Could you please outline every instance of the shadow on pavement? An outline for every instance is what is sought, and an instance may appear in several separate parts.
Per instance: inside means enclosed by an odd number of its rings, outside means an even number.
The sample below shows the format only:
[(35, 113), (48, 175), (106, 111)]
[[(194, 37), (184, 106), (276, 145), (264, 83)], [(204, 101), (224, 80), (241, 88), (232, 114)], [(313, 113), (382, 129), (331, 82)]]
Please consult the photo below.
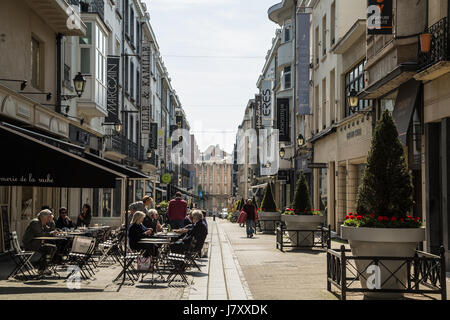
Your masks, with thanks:
[(0, 287), (0, 295), (5, 294), (5, 295), (18, 294), (29, 294), (44, 293), (42, 294), (51, 293), (69, 293), (90, 292), (102, 292), (105, 290), (99, 289), (77, 289), (71, 290), (67, 288), (59, 287), (60, 288), (54, 287)]

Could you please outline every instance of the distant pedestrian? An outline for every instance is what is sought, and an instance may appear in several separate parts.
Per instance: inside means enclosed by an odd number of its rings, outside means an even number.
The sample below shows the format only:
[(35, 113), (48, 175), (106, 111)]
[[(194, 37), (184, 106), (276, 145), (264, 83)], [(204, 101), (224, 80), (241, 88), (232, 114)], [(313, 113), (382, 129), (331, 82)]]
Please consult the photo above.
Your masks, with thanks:
[(175, 199), (171, 200), (169, 203), (167, 215), (171, 229), (179, 229), (183, 228), (184, 224), (184, 219), (186, 218), (187, 212), (187, 202), (182, 199), (181, 196), (182, 196), (180, 192), (177, 192), (176, 195)]
[(256, 207), (253, 204), (251, 199), (248, 199), (246, 204), (243, 206), (242, 211), (244, 211), (246, 215), (246, 230), (247, 236), (248, 238), (252, 238), (255, 232), (256, 223), (257, 211)]

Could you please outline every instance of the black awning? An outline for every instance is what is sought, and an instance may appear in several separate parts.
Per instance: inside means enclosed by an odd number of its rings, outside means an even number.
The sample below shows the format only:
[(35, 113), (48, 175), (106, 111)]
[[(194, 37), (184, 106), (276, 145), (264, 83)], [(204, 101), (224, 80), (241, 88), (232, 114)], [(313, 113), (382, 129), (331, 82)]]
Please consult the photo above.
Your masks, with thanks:
[(407, 82), (401, 85), (399, 89), (394, 108), (393, 115), (394, 120), (396, 124), (400, 140), (403, 145), (407, 145), (407, 136), (409, 127), (412, 119), (418, 96), (421, 82), (412, 79)]
[(144, 174), (137, 171), (133, 170), (109, 160), (100, 157), (91, 153), (86, 152), (84, 157), (89, 160), (94, 162), (100, 165), (127, 176), (132, 179), (150, 179), (150, 177)]
[(52, 187), (85, 188), (114, 188), (116, 183), (116, 178), (123, 178), (124, 175), (99, 165), (82, 157), (37, 139), (26, 134), (13, 129), (1, 123), (0, 126), (0, 147), (2, 151), (0, 170), (0, 185), (5, 186), (29, 186)]

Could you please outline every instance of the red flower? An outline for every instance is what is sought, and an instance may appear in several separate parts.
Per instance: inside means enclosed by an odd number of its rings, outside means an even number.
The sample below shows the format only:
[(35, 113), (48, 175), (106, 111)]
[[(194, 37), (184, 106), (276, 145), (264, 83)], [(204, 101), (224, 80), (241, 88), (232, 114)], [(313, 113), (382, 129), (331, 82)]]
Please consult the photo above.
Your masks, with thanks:
[(345, 219), (348, 220), (349, 218), (348, 214), (347, 216), (346, 214)]
[(414, 220), (416, 221), (414, 222), (419, 222), (420, 221), (420, 217), (416, 217)]
[(357, 218), (357, 220), (361, 220), (363, 217), (364, 216), (358, 215)]
[(383, 217), (384, 222), (385, 221), (389, 221), (389, 219), (386, 215), (385, 217)]
[(391, 219), (391, 221), (395, 222), (396, 220), (397, 222), (397, 219), (394, 215)]
[(380, 216), (376, 219), (381, 222), (382, 221), (385, 219), (381, 216)]

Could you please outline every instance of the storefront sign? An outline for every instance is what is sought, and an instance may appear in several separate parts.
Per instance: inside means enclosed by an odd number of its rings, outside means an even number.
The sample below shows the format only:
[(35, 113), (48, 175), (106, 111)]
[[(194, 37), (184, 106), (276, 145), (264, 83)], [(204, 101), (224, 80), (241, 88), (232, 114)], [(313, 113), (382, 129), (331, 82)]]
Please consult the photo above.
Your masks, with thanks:
[(107, 61), (107, 109), (108, 115), (105, 119), (105, 123), (117, 123), (119, 120), (119, 77), (120, 57), (116, 56), (108, 56)]
[(348, 140), (355, 137), (360, 136), (361, 136), (362, 132), (362, 130), (360, 129), (358, 129), (347, 133), (347, 138)]
[(263, 128), (262, 123), (262, 96), (260, 95), (255, 95), (254, 111), (255, 113), (255, 129), (261, 129)]
[(310, 13), (299, 13), (297, 17), (297, 25), (298, 61), (298, 105), (297, 115), (310, 115), (310, 110), (310, 71), (309, 67), (310, 65)]
[(142, 45), (141, 66), (142, 70), (141, 89), (141, 133), (143, 139), (148, 139), (150, 134), (151, 119), (150, 115), (151, 111), (151, 62), (151, 43), (147, 42), (143, 42)]
[(367, 23), (368, 35), (393, 34), (393, 0), (368, 0), (368, 4), (367, 13), (368, 17), (367, 19)]
[(262, 126), (265, 127), (272, 127), (273, 125), (273, 112), (272, 93), (272, 89), (273, 85), (271, 80), (263, 80), (261, 83), (262, 89), (261, 87), (262, 105)]
[(289, 131), (290, 133), (289, 120), (289, 99), (277, 99), (277, 127), (279, 131), (279, 141), (288, 142), (290, 141), (290, 136)]
[(151, 126), (150, 134), (150, 138), (149, 145), (151, 149), (156, 150), (158, 147), (158, 124), (156, 123), (151, 123), (150, 128)]

